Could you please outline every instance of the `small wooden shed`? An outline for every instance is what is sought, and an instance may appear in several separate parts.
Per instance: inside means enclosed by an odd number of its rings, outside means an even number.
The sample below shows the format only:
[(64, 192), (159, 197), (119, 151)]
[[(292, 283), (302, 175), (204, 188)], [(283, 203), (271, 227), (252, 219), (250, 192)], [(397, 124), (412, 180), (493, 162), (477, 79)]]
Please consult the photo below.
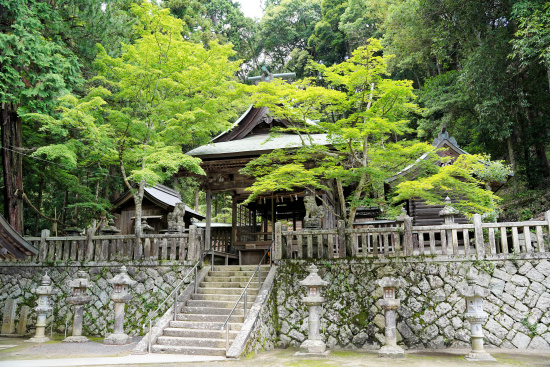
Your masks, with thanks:
[[(180, 193), (173, 189), (162, 185), (157, 185), (154, 187), (145, 187), (144, 197), (142, 205), (142, 218), (146, 219), (148, 224), (154, 228), (154, 233), (159, 233), (159, 231), (168, 228), (167, 215), (174, 210), (175, 205), (182, 202)], [(114, 207), (111, 211), (115, 218), (115, 226), (121, 230), (121, 234), (133, 234), (135, 230), (135, 206), (132, 194), (128, 191), (112, 202)], [(184, 221), (187, 229), (191, 223), (191, 219), (195, 218), (203, 221), (205, 217), (185, 205)]]

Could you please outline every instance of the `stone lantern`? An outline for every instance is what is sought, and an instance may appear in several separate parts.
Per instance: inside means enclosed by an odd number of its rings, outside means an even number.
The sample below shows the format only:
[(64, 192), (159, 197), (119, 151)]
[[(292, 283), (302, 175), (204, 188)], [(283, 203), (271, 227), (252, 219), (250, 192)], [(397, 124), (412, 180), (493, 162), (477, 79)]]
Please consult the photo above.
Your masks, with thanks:
[(307, 288), (307, 294), (303, 299), (304, 303), (308, 306), (309, 310), (308, 327), (309, 325), (308, 335), (308, 339), (303, 342), (300, 347), (300, 351), (295, 354), (301, 356), (314, 356), (318, 355), (323, 356), (327, 356), (331, 353), (326, 348), (326, 344), (320, 339), (320, 305), (324, 302), (324, 298), (320, 294), (320, 289), (329, 283), (323, 280), (318, 274), (318, 269), (313, 263), (308, 269), (310, 273), (303, 281), (300, 281), (300, 285)]
[(385, 344), (379, 351), (379, 357), (404, 358), (405, 354), (403, 349), (397, 345), (396, 318), (396, 311), (400, 304), (400, 300), (396, 298), (396, 289), (403, 286), (403, 282), (401, 280), (391, 277), (385, 277), (375, 282), (379, 286), (383, 288), (383, 298), (378, 301), (379, 306), (385, 311)]
[(36, 332), (35, 336), (26, 342), (41, 343), (47, 342), (51, 340), (45, 336), (46, 320), (46, 315), (52, 308), (49, 301), (49, 297), (53, 292), (53, 287), (49, 284), (51, 284), (51, 278), (46, 274), (42, 278), (40, 286), (36, 288), (35, 293), (38, 297), (38, 305), (34, 309), (37, 313)]
[(477, 285), (477, 278), (470, 268), (470, 272), (466, 275), (467, 285), (458, 290), (459, 295), (465, 298), (466, 304), (466, 309), (465, 318), (470, 322), (471, 328), (471, 337), (472, 351), (464, 357), (470, 361), (496, 361), (491, 355), (484, 350), (483, 343), (483, 333), (482, 324), (488, 317), (487, 313), (483, 311), (483, 299), (489, 295), (489, 290)]
[(111, 295), (111, 299), (115, 303), (114, 318), (114, 332), (104, 339), (104, 344), (109, 345), (121, 345), (128, 344), (131, 338), (126, 334), (124, 333), (123, 326), (124, 321), (125, 305), (132, 297), (129, 292), (129, 288), (134, 286), (137, 282), (133, 280), (128, 276), (126, 267), (122, 266), (119, 274), (116, 275), (111, 279), (107, 281), (113, 285), (113, 292)]
[(87, 288), (91, 286), (89, 279), (89, 275), (81, 270), (77, 272), (77, 278), (73, 280), (68, 281), (67, 285), (73, 289), (73, 296), (66, 299), (67, 303), (74, 305), (74, 312), (72, 336), (65, 338), (62, 342), (86, 342), (90, 339), (82, 335), (82, 328), (84, 305), (88, 303), (92, 300), (91, 296), (86, 295)]
[(69, 222), (70, 226), (66, 228), (65, 229), (65, 233), (70, 237), (80, 236), (83, 231), (83, 229), (77, 227), (76, 221), (72, 220)]
[(101, 234), (106, 235), (115, 235), (120, 233), (122, 231), (121, 230), (115, 227), (115, 223), (113, 218), (111, 218), (110, 220), (109, 218), (108, 224), (107, 226), (101, 229)]
[(143, 234), (149, 234), (153, 233), (155, 229), (147, 223), (147, 219), (143, 217), (141, 226)]

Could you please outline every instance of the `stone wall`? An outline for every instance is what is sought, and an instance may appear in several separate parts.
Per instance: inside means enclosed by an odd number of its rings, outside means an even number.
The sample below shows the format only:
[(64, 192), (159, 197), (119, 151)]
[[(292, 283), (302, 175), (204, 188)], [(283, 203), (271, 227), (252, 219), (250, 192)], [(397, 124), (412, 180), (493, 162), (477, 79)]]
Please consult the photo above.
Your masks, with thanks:
[[(83, 335), (92, 336), (104, 336), (112, 331), (114, 320), (114, 305), (110, 298), (112, 287), (107, 281), (119, 272), (121, 266), (125, 265), (128, 269), (128, 274), (138, 282), (131, 292), (133, 296), (130, 302), (126, 306), (125, 331), (131, 335), (143, 334), (142, 325), (146, 319), (148, 313), (156, 309), (193, 265), (191, 262), (170, 261), (154, 262), (132, 261), (121, 262), (83, 263), (78, 262), (38, 263), (0, 263), (0, 306), (2, 310), (6, 299), (18, 299), (16, 318), (18, 318), (21, 307), (27, 305), (32, 308), (36, 306), (36, 297), (33, 293), (34, 289), (46, 271), (51, 278), (54, 293), (51, 298), (53, 302), (53, 312), (48, 315), (47, 335), (50, 331), (50, 323), (53, 318), (53, 332), (64, 332), (66, 320), (68, 319), (68, 329), (67, 336), (71, 334), (73, 311), (72, 306), (66, 303), (65, 299), (72, 295), (72, 289), (66, 286), (66, 281), (74, 279), (77, 270), (85, 270), (89, 275), (93, 286), (88, 289), (88, 294), (92, 296), (92, 301), (84, 307)], [(28, 330), (33, 328), (36, 321), (36, 315), (32, 309), (28, 321)], [(172, 303), (171, 299), (158, 315), (161, 316)]]
[[(255, 324), (246, 344), (240, 354), (241, 355), (257, 354), (261, 351), (274, 349), (277, 336), (277, 326), (279, 321), (277, 316), (276, 297), (276, 293), (271, 288), (271, 292), (267, 293), (269, 298), (262, 307), (258, 315), (258, 319)], [(274, 281), (275, 274), (274, 272), (272, 279), (267, 278), (266, 283), (270, 281)]]
[[(329, 284), (323, 291), (325, 302), (321, 315), (321, 332), (329, 347), (360, 348), (378, 348), (384, 341), (384, 314), (376, 303), (382, 296), (381, 290), (375, 286), (375, 281), (392, 270), (407, 283), (407, 287), (399, 290), (397, 295), (401, 302), (397, 318), (398, 342), (409, 347), (441, 348), (454, 346), (465, 347), (469, 342), (469, 324), (463, 317), (465, 306), (464, 300), (458, 296), (457, 289), (465, 283), (465, 274), (472, 265), (479, 274), (480, 284), (492, 290), (485, 302), (485, 309), (489, 315), (485, 328), (485, 343), (494, 346), (508, 348), (529, 348), (550, 350), (550, 257), (535, 259), (520, 259), (515, 255), (513, 260), (461, 260), (450, 258), (418, 258), (385, 262), (369, 260), (324, 260), (315, 262), (320, 269), (319, 273)], [(276, 325), (279, 344), (298, 346), (307, 337), (307, 307), (301, 302), (306, 290), (297, 283), (306, 277), (308, 261), (282, 261), (274, 290), (278, 317)]]

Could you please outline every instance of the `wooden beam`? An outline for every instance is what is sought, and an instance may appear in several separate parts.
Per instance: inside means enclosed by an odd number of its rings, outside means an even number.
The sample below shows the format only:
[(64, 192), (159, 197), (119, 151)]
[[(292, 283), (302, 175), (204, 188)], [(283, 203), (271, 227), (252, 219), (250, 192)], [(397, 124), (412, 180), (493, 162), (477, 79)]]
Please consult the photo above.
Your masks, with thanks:
[(209, 250), (211, 247), (211, 207), (212, 191), (209, 189), (207, 189), (206, 194), (206, 219), (205, 240), (205, 250)]

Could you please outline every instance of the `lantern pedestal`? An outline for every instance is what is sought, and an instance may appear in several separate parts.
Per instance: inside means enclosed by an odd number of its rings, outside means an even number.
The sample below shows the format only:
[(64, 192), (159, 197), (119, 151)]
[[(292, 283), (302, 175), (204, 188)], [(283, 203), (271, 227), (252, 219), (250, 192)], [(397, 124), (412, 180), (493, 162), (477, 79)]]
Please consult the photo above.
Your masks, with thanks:
[(88, 337), (82, 336), (82, 327), (84, 311), (84, 305), (88, 303), (92, 300), (91, 296), (87, 296), (86, 293), (87, 288), (91, 286), (88, 274), (81, 270), (77, 272), (77, 278), (68, 282), (67, 285), (73, 289), (73, 296), (66, 299), (67, 303), (74, 305), (74, 314), (72, 335), (64, 339), (63, 342), (80, 343), (89, 341)]

